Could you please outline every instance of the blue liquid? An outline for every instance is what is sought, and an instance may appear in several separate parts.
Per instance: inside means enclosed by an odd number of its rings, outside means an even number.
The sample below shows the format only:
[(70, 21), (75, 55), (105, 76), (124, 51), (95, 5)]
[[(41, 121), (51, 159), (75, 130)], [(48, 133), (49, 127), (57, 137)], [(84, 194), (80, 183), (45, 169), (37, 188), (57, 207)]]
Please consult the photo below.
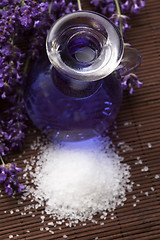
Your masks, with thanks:
[(35, 63), (28, 77), (25, 88), (25, 103), (27, 111), (34, 124), (44, 133), (45, 133), (50, 140), (71, 141), (75, 141), (84, 140), (95, 136), (101, 134), (106, 131), (115, 119), (118, 113), (121, 104), (122, 98), (121, 81), (116, 71), (107, 77), (101, 80), (90, 82), (83, 82), (69, 79), (56, 71), (51, 65), (47, 57), (44, 56), (42, 59)]

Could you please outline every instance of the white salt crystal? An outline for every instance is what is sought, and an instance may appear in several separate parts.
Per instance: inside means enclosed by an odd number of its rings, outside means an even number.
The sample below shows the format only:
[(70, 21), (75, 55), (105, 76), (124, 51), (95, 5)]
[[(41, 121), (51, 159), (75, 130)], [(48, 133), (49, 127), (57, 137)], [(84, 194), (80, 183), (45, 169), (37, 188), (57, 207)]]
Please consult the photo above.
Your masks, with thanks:
[(149, 194), (148, 191), (147, 193), (146, 191), (145, 194), (148, 198)]
[(141, 159), (136, 163), (140, 164), (143, 164), (143, 161)]
[(133, 195), (132, 198), (135, 199), (136, 199), (136, 195)]
[(9, 239), (12, 239), (13, 237), (13, 235), (9, 235)]
[(152, 144), (150, 143), (146, 144), (148, 145), (148, 148), (152, 148)]
[(155, 188), (153, 187), (150, 188), (152, 189), (150, 190), (155, 191)]
[(44, 223), (45, 216), (40, 216), (41, 220), (41, 223)]
[(147, 172), (149, 170), (148, 166), (144, 166), (141, 170), (143, 172)]
[(15, 212), (12, 210), (10, 210), (10, 214), (13, 214)]
[(106, 216), (109, 214), (107, 212), (103, 212), (103, 215)]
[(160, 177), (160, 175), (156, 174), (155, 177), (155, 179), (159, 179)]
[(121, 146), (125, 145), (125, 142), (122, 141), (120, 142), (116, 145)]
[(130, 121), (126, 122), (124, 122), (124, 126), (131, 126), (132, 124), (132, 122)]
[(53, 222), (49, 222), (48, 225), (50, 226), (54, 226), (54, 223)]
[(136, 160), (135, 165), (143, 164), (143, 161), (139, 158), (141, 157), (137, 156), (137, 162)]
[(63, 238), (67, 238), (68, 236), (67, 235), (63, 235)]
[(57, 226), (58, 225), (62, 225), (62, 221), (56, 221)]
[(97, 224), (99, 222), (93, 219), (89, 219), (92, 223)]
[(126, 144), (124, 144), (126, 143), (122, 141), (120, 142), (119, 142), (117, 146), (121, 147), (119, 148), (122, 149), (123, 153), (124, 152), (132, 151), (132, 148)]
[[(114, 210), (119, 205), (123, 205), (123, 203), (126, 199), (126, 191), (131, 191), (133, 183), (130, 183), (129, 177), (130, 179), (129, 165), (122, 163), (123, 158), (119, 156), (115, 151), (115, 148), (108, 138), (102, 140), (98, 138), (79, 142), (55, 144), (56, 145), (48, 144), (41, 148), (41, 152), (36, 163), (35, 172), (28, 172), (33, 179), (34, 188), (28, 186), (27, 190), (38, 203), (35, 207), (36, 209), (41, 206), (45, 206), (45, 212), (60, 222), (56, 224), (62, 224), (61, 218), (68, 219), (69, 221), (68, 225), (71, 226), (78, 223), (78, 221), (93, 220), (93, 216), (97, 213)], [(41, 217), (42, 221), (44, 221), (43, 215)], [(29, 166), (27, 172), (30, 169)]]

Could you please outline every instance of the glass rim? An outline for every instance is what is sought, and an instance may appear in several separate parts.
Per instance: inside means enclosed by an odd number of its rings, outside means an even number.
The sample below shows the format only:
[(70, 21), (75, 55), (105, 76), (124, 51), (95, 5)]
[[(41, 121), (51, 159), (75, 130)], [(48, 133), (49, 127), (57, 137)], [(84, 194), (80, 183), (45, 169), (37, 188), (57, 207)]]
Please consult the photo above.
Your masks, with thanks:
[[(93, 11), (83, 10), (67, 14), (58, 19), (51, 27), (47, 35), (46, 42), (46, 48), (49, 59), (53, 66), (59, 71), (69, 77), (82, 81), (93, 81), (104, 78), (113, 72), (117, 68), (120, 63), (123, 56), (124, 48), (123, 40), (119, 30), (113, 23), (113, 22), (103, 15)], [(111, 54), (110, 58), (107, 63), (107, 50), (103, 49), (103, 55), (101, 55), (99, 59), (90, 66), (82, 71), (78, 71), (78, 70), (66, 65), (62, 60), (56, 48), (56, 42), (58, 38), (62, 31), (65, 31), (65, 27), (67, 26), (67, 22), (74, 22), (70, 25), (76, 27), (74, 20), (79, 21), (76, 19), (83, 20), (81, 19), (90, 19), (92, 24), (86, 23), (93, 28), (93, 30), (97, 31), (101, 34), (101, 30), (97, 26), (101, 26), (108, 35), (108, 38), (110, 42), (110, 48)], [(102, 56), (104, 56), (105, 61), (102, 61)], [(79, 22), (79, 26), (82, 24)], [(100, 61), (101, 58), (101, 63)]]

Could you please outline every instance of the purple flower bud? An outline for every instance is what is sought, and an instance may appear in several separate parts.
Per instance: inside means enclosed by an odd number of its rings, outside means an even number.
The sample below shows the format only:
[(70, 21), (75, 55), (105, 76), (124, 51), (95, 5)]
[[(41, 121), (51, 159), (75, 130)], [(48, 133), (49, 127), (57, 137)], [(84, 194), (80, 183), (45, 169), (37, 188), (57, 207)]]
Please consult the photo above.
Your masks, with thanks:
[(9, 196), (12, 195), (13, 191), (12, 186), (11, 188), (11, 184), (9, 184), (5, 186), (5, 194), (6, 192)]
[(142, 84), (143, 83), (138, 80), (138, 76), (137, 75), (133, 73), (129, 73), (128, 75), (124, 76), (123, 80), (122, 78), (122, 84), (121, 82), (122, 86), (122, 89), (127, 90), (125, 89), (129, 88), (129, 93), (132, 94), (133, 94), (134, 90), (134, 87), (138, 87), (139, 88)]
[(25, 187), (25, 186), (20, 184), (18, 179), (17, 176), (20, 171), (21, 173), (21, 168), (15, 167), (17, 166), (13, 163), (9, 163), (4, 166), (0, 166), (0, 183), (4, 186), (5, 190), (5, 194), (6, 193), (9, 195), (13, 194), (13, 192), (16, 192), (21, 193)]
[(130, 86), (130, 90), (129, 91), (130, 95), (132, 95), (134, 91), (134, 90), (132, 86)]
[(0, 183), (2, 183), (6, 180), (7, 176), (6, 171), (5, 173), (5, 168), (4, 167), (0, 167)]
[[(0, 83), (0, 87), (1, 89), (4, 85), (4, 82), (2, 80)], [(1, 75), (0, 77), (1, 79)]]
[(26, 186), (24, 185), (20, 185), (19, 183), (18, 188), (18, 193), (20, 193), (24, 190)]
[(40, 22), (41, 21), (37, 20), (34, 22), (34, 26), (32, 27), (36, 28)]
[(4, 99), (6, 98), (6, 93), (4, 91), (1, 95), (1, 98)]

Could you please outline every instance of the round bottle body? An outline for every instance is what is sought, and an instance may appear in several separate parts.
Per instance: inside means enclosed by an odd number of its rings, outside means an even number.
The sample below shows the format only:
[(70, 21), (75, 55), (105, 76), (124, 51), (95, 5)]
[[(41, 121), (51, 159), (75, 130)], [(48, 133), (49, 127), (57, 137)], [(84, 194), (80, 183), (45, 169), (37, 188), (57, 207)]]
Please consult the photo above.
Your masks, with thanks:
[(119, 111), (122, 99), (122, 93), (120, 77), (116, 71), (101, 80), (84, 82), (71, 79), (59, 73), (50, 63), (47, 57), (44, 57), (34, 64), (27, 81), (25, 88), (25, 103), (27, 111), (34, 124), (52, 141), (56, 140), (65, 141), (75, 141), (84, 140), (95, 136), (101, 134), (108, 129), (111, 124), (115, 119)]

